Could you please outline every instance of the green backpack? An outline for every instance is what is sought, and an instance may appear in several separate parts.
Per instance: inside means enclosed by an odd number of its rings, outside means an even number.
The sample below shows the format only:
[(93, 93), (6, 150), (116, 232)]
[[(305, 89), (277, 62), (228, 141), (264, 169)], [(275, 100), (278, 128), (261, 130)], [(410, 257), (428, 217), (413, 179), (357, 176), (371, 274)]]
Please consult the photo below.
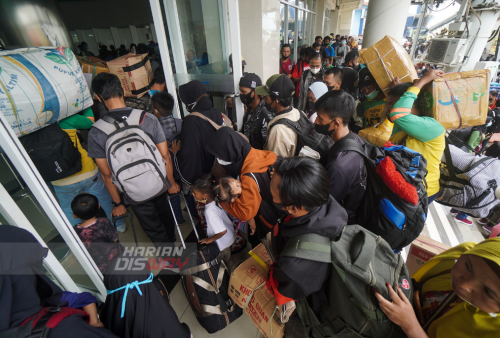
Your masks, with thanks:
[(387, 338), (406, 337), (403, 331), (386, 317), (380, 308), (372, 290), (374, 288), (387, 299), (390, 299), (385, 283), (389, 283), (395, 288), (398, 283), (407, 297), (412, 301), (412, 289), (410, 276), (402, 257), (394, 252), (385, 240), (358, 225), (346, 225), (339, 237), (333, 240), (317, 234), (307, 234), (294, 237), (289, 239), (280, 255), (322, 262), (333, 263), (333, 268), (330, 276), (323, 286), (321, 309), (319, 319), (308, 305), (305, 299), (297, 302), (297, 311), (304, 325), (311, 328), (314, 338), (332, 337), (341, 338), (358, 338), (362, 337), (379, 338)]

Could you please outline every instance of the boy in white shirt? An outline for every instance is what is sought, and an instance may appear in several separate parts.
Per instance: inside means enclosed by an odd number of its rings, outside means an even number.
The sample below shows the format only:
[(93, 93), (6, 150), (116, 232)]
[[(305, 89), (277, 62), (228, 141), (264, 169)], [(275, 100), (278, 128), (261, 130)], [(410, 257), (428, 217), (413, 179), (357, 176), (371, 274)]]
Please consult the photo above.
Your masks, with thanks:
[(200, 244), (209, 244), (215, 241), (219, 248), (220, 252), (218, 259), (223, 260), (231, 273), (234, 269), (234, 265), (231, 259), (231, 246), (235, 240), (234, 228), (231, 220), (224, 210), (217, 203), (212, 193), (215, 181), (210, 173), (197, 175), (191, 187), (193, 194), (195, 200), (202, 203), (206, 203), (204, 212), (207, 226), (207, 238), (200, 240)]

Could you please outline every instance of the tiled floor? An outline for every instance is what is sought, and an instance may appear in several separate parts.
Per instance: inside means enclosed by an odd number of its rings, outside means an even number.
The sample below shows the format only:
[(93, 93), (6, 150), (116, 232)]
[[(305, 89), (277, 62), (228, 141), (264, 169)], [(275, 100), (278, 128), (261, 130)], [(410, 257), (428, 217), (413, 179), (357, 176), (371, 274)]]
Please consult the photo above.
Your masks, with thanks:
[[(214, 334), (208, 334), (205, 330), (198, 322), (190, 306), (186, 297), (181, 283), (178, 283), (172, 291), (170, 295), (171, 304), (181, 322), (186, 323), (190, 328), (192, 333), (195, 338), (217, 338), (221, 337), (242, 338), (264, 338), (246, 314), (243, 315), (223, 330)], [(455, 222), (453, 218), (449, 213), (449, 208), (433, 202), (428, 209), (430, 210), (425, 227), (422, 234), (435, 240), (450, 245), (455, 245), (467, 241), (473, 241), (478, 242), (482, 241), (484, 237), (481, 232), (481, 227), (477, 224), (477, 220), (473, 219), (474, 224), (471, 226)], [(134, 216), (134, 222), (140, 246), (149, 246), (153, 245), (140, 226), (136, 218)], [(135, 245), (132, 231), (129, 224), (128, 230), (124, 233), (120, 235), (120, 241)], [(188, 220), (184, 225), (180, 226), (181, 232), (185, 239), (192, 230), (192, 227)], [(248, 253), (244, 252), (235, 257), (237, 261), (242, 261), (248, 257)], [(405, 258), (407, 254), (407, 248), (403, 250), (402, 254)], [(188, 215), (184, 213), (185, 219), (189, 220)], [(180, 245), (180, 241), (176, 244)]]

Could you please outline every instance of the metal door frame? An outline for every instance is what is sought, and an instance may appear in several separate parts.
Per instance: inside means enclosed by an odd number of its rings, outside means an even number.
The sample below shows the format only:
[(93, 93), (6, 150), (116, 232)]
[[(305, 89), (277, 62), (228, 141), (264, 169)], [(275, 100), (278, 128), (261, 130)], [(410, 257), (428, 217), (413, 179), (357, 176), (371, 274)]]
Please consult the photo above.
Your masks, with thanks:
[[(107, 295), (107, 291), (103, 283), (103, 276), (81, 241), (50, 190), (36, 168), (4, 116), (0, 112), (0, 145), (13, 165), (16, 170), (23, 179), (40, 205), (75, 257), (98, 290), (100, 300), (104, 301)], [(73, 290), (74, 286), (67, 280), (69, 275), (60, 264), (56, 264), (50, 259), (50, 266), (55, 277), (64, 282), (66, 288)], [(30, 223), (23, 220), (18, 225), (27, 224), (22, 227), (28, 230), (34, 234), (41, 243), (43, 242), (40, 237)], [(6, 212), (10, 214), (11, 210), (9, 207)], [(21, 220), (17, 214), (16, 219)], [(4, 202), (2, 197), (2, 206)], [(64, 273), (60, 270), (64, 269)]]

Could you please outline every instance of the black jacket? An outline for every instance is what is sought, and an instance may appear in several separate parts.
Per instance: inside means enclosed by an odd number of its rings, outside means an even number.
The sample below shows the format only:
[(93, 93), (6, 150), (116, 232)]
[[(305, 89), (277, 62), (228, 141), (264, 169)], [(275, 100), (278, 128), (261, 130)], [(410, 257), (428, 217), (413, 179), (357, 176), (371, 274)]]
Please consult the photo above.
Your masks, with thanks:
[(273, 250), (277, 255), (276, 262), (273, 266), (270, 278), (274, 279), (274, 283), (278, 288), (273, 291), (279, 303), (287, 298), (295, 300), (300, 300), (306, 298), (313, 311), (317, 312), (319, 308), (319, 292), (331, 271), (331, 263), (316, 262), (304, 259), (289, 257), (280, 257), (279, 254), (282, 250), (288, 239), (299, 235), (313, 233), (328, 237), (333, 239), (339, 236), (343, 228), (347, 222), (347, 213), (331, 195), (329, 201), (324, 205), (304, 216), (297, 218), (293, 218), (283, 223), (278, 224), (279, 228), (278, 233), (273, 239)]

